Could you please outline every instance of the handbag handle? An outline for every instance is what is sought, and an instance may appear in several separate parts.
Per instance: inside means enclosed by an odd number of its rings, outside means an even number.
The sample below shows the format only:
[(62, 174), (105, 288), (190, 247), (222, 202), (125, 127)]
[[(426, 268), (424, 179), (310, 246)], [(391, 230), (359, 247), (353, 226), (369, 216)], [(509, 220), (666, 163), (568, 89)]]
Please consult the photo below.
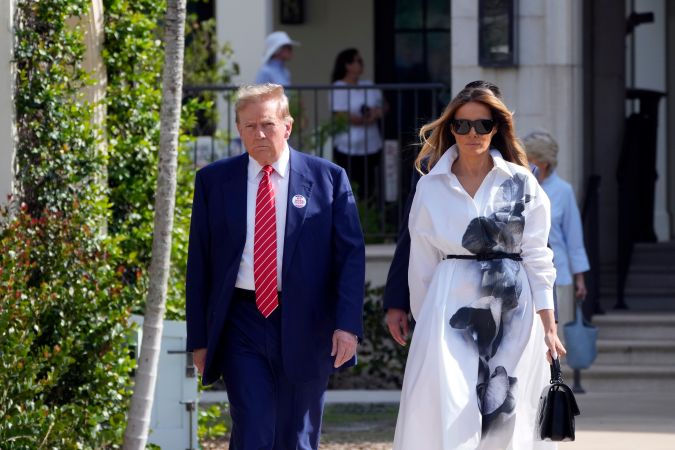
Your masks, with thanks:
[(563, 383), (563, 379), (562, 374), (560, 363), (558, 358), (552, 360), (550, 367), (551, 376), (550, 383), (553, 384), (559, 383)]
[(580, 325), (584, 325), (584, 321), (585, 323), (582, 307), (582, 301), (580, 300), (576, 300), (575, 303), (575, 309), (576, 313), (575, 322)]

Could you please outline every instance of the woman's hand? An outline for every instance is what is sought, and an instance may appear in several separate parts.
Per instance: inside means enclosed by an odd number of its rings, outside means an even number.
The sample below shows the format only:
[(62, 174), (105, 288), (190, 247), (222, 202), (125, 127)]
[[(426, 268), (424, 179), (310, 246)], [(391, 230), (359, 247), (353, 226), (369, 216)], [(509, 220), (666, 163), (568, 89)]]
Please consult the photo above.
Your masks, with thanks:
[(584, 273), (575, 273), (574, 276), (575, 292), (575, 296), (577, 300), (585, 300), (587, 293), (587, 289), (585, 283)]
[(545, 342), (548, 349), (547, 355), (547, 359), (550, 365), (553, 359), (555, 359), (565, 355), (566, 351), (559, 338), (556, 331), (545, 332)]
[(409, 333), (409, 322), (408, 313), (402, 309), (392, 308), (388, 308), (386, 315), (386, 323), (392, 337), (399, 345), (404, 346), (406, 345), (406, 341)]
[(557, 326), (555, 321), (553, 309), (543, 309), (538, 312), (544, 328), (545, 334), (545, 343), (548, 349), (547, 354), (547, 360), (551, 363), (553, 359), (566, 355), (566, 350), (557, 335)]

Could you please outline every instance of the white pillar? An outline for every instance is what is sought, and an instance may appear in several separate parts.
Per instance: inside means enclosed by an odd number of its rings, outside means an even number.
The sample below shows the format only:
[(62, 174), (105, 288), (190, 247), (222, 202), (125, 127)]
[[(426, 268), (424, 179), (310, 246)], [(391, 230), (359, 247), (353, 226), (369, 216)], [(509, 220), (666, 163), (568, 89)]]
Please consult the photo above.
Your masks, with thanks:
[(217, 37), (219, 43), (229, 42), (234, 52), (234, 57), (240, 68), (240, 75), (233, 80), (234, 84), (245, 83), (252, 83), (261, 64), (264, 48), (264, 42), (266, 35), (273, 31), (273, 10), (274, 4), (273, 0), (217, 0), (215, 7)]
[(452, 59), (452, 89), (454, 95), (468, 82), (480, 79), (494, 82), (501, 88), (506, 104), (515, 114), (516, 130), (520, 137), (537, 128), (545, 128), (553, 134), (560, 146), (558, 171), (562, 177), (572, 183), (579, 198), (583, 187), (582, 102), (582, 5), (581, 0), (571, 0), (562, 2), (558, 0), (520, 0), (517, 19), (518, 51), (518, 66), (506, 68), (485, 68), (478, 65), (478, 3), (474, 0), (453, 0), (451, 5)]
[[(219, 43), (229, 42), (234, 53), (234, 61), (238, 64), (240, 72), (238, 76), (232, 78), (232, 84), (249, 84), (255, 81), (256, 74), (261, 64), (264, 50), (264, 43), (266, 35), (273, 31), (273, 0), (216, 0), (215, 11), (217, 38)], [(228, 112), (228, 101), (220, 94), (216, 101), (218, 113), (218, 128), (225, 138), (239, 138), (234, 123), (234, 111), (232, 103)], [(232, 156), (232, 152), (237, 152), (239, 148), (235, 143), (228, 152), (218, 156)]]
[(14, 84), (14, 68), (12, 63), (14, 39), (13, 26), (16, 0), (8, 0), (9, 6), (0, 8), (0, 136), (5, 136), (0, 141), (0, 204), (5, 204), (7, 197), (13, 190), (13, 172), (16, 137), (14, 122), (14, 100), (13, 96)]

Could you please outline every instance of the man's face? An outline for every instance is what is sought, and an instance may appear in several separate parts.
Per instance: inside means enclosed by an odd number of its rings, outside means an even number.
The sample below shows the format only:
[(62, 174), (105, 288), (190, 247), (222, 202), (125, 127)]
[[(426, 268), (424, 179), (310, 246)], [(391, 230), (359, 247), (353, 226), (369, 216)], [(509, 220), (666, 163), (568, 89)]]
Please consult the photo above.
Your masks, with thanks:
[(267, 99), (261, 101), (249, 103), (240, 110), (238, 116), (237, 128), (241, 138), (250, 156), (263, 166), (271, 164), (278, 160), (284, 149), (292, 129), (292, 123), (281, 118), (279, 114), (279, 101), (275, 99)]

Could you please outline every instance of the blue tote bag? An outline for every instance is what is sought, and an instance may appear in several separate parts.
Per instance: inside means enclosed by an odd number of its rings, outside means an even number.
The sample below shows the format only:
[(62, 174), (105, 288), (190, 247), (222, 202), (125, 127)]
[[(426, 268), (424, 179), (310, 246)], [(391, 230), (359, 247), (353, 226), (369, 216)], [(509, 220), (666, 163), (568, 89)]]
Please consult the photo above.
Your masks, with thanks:
[(567, 350), (566, 361), (569, 366), (573, 369), (586, 369), (591, 366), (597, 355), (597, 338), (598, 332), (597, 328), (584, 320), (580, 302), (576, 302), (576, 319), (564, 325), (565, 346)]

